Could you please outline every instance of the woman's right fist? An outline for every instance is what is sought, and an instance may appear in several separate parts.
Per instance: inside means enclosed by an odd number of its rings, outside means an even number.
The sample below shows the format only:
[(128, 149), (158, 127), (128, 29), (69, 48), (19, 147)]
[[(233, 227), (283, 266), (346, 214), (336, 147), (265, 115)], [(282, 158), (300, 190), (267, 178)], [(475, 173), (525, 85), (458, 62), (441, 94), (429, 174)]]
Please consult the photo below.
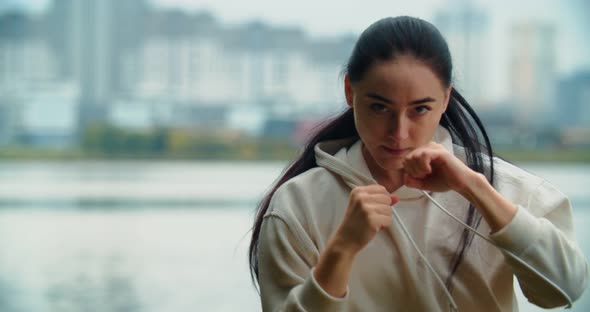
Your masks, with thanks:
[(392, 211), (391, 206), (400, 201), (396, 196), (392, 195), (382, 185), (372, 185), (355, 187), (351, 192), (349, 198), (348, 206), (343, 220), (335, 234), (334, 239), (338, 241), (340, 245), (354, 254), (358, 253), (362, 249), (373, 239), (378, 232), (385, 228), (390, 226), (392, 219)]

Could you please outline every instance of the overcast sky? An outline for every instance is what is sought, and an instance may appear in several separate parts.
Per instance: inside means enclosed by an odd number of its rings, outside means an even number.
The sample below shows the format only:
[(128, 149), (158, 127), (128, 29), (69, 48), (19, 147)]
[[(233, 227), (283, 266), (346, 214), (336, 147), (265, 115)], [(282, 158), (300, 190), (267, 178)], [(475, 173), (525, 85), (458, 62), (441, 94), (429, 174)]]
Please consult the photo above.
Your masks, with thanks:
[[(257, 19), (275, 25), (302, 27), (310, 35), (314, 37), (330, 36), (346, 33), (359, 33), (371, 23), (385, 16), (408, 15), (415, 16), (431, 21), (436, 11), (447, 6), (453, 6), (465, 0), (413, 0), (407, 1), (385, 0), (354, 0), (350, 1), (334, 0), (303, 0), (293, 1), (259, 0), (150, 0), (155, 7), (178, 8), (194, 11), (201, 10), (209, 10), (224, 24), (238, 24)], [(488, 12), (490, 20), (488, 40), (490, 41), (490, 91), (497, 100), (507, 96), (508, 45), (509, 31), (511, 25), (519, 21), (539, 21), (554, 24), (557, 29), (557, 69), (562, 76), (583, 68), (590, 69), (590, 0), (479, 0), (474, 2)], [(0, 10), (15, 7), (25, 8), (34, 12), (42, 12), (49, 4), (51, 0), (0, 0)]]

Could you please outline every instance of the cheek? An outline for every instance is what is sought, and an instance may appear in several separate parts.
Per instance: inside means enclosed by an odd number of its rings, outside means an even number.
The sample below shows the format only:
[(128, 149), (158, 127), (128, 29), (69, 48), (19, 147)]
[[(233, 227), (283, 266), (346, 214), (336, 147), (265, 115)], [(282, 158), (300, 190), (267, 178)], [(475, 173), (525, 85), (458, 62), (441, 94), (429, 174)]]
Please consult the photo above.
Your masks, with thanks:
[(356, 114), (355, 112), (355, 124), (356, 128), (360, 135), (365, 137), (362, 139), (370, 139), (374, 137), (379, 135), (383, 130), (385, 128), (382, 124), (378, 119), (368, 115), (360, 113)]
[(437, 129), (439, 124), (440, 118), (436, 117), (432, 117), (434, 118), (427, 120), (416, 128), (419, 129), (415, 132), (415, 136), (416, 140), (420, 142), (421, 146), (423, 144), (429, 143), (432, 139)]

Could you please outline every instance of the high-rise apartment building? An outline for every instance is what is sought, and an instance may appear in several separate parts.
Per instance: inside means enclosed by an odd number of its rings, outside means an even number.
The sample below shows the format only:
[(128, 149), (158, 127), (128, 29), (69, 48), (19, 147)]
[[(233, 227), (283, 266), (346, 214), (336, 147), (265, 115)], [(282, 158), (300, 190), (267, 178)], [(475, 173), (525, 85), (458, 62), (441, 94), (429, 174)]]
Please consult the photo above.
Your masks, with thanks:
[(510, 82), (512, 98), (516, 105), (515, 109), (517, 121), (526, 126), (543, 124), (549, 119), (552, 112), (555, 97), (556, 69), (555, 28), (551, 25), (540, 23), (518, 23), (512, 27), (510, 33), (511, 38), (510, 57)]

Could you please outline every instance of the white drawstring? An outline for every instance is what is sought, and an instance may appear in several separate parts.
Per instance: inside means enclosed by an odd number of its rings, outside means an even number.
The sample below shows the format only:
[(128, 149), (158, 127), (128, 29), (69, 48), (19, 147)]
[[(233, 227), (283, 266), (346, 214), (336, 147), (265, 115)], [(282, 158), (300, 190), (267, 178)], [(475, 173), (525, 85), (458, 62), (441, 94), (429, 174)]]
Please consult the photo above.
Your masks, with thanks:
[(451, 311), (458, 311), (458, 308), (450, 293), (446, 287), (444, 283), (440, 277), (434, 269), (428, 260), (423, 254), (415, 242), (399, 216), (392, 205), (392, 212), (395, 218), (399, 224), (402, 230), (406, 236), (410, 241), (416, 251), (423, 260), (427, 266), (432, 272), (443, 289), (446, 295), (450, 302), (451, 307)]

